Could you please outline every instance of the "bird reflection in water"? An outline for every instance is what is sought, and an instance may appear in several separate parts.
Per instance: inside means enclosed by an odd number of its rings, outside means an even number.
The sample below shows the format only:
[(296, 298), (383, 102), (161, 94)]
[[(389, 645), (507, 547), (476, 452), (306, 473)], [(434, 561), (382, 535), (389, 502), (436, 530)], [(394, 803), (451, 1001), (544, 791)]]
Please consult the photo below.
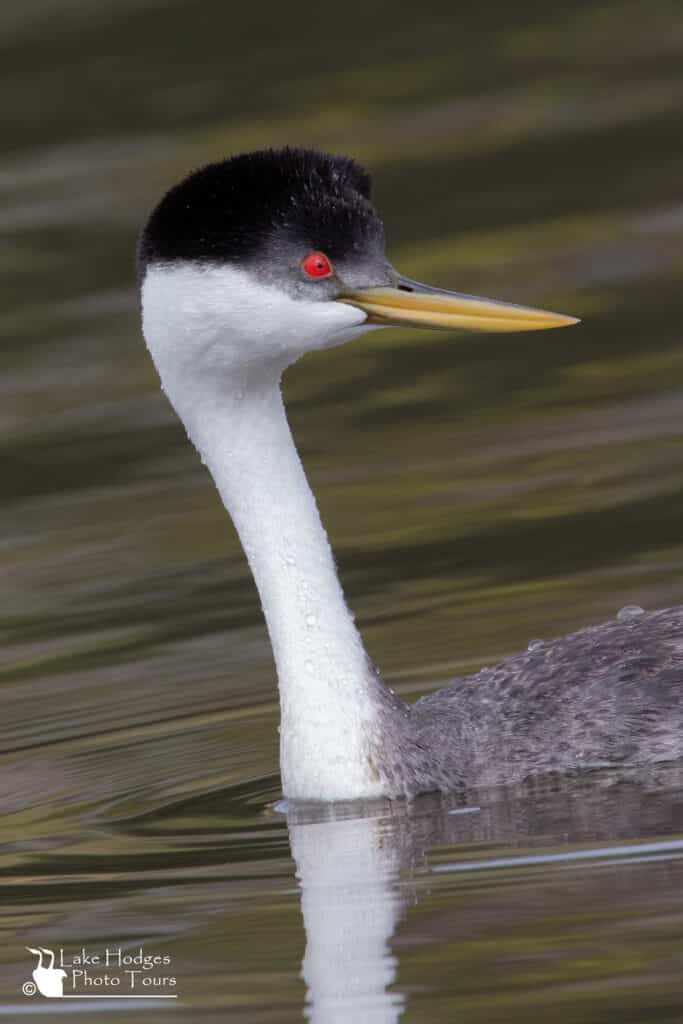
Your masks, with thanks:
[[(653, 861), (683, 858), (683, 839), (660, 837), (683, 824), (682, 767), (674, 765), (631, 776), (596, 773), (596, 778), (560, 779), (453, 796), (425, 795), (412, 802), (379, 801), (326, 805), (285, 802), (277, 808), (286, 814), (291, 850), (296, 866), (307, 943), (301, 971), (307, 988), (306, 1017), (315, 1024), (345, 1024), (349, 1021), (394, 1024), (406, 1010), (407, 996), (397, 988), (398, 960), (391, 947), (399, 921), (424, 892), (424, 883), (437, 875), (539, 868), (550, 873), (551, 889), (547, 906), (543, 894), (549, 876), (534, 880), (523, 874), (514, 889), (530, 887), (549, 918), (566, 895), (556, 871), (572, 867), (564, 882), (576, 886), (575, 870), (592, 864), (610, 873), (600, 875), (600, 910), (617, 921), (624, 916), (624, 882), (619, 866), (644, 874), (642, 885), (634, 885), (634, 892), (647, 893), (647, 873)], [(454, 930), (467, 936), (471, 923), (462, 907)], [(591, 871), (578, 876), (589, 898), (593, 877)], [(448, 859), (434, 863), (434, 850), (449, 846)], [(504, 923), (506, 893), (502, 894), (497, 920)], [(475, 907), (481, 928), (482, 907)], [(630, 892), (635, 877), (630, 875), (627, 887)]]
[(290, 843), (301, 891), (301, 905), (307, 941), (302, 970), (308, 993), (306, 1017), (315, 1024), (334, 1024), (351, 1021), (370, 1021), (374, 1024), (393, 1024), (402, 1014), (406, 1002), (402, 994), (388, 990), (396, 977), (397, 962), (390, 950), (390, 943), (403, 906), (399, 885), (401, 853), (391, 817), (331, 817), (321, 821), (305, 810), (288, 812)]

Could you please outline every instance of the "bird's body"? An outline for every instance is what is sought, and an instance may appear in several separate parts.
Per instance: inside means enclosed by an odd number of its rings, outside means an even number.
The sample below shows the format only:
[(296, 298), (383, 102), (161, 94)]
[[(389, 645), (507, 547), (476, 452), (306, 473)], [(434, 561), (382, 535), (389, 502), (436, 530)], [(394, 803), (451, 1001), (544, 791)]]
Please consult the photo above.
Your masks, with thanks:
[(284, 794), (292, 798), (320, 800), (408, 796), (424, 791), (515, 779), (543, 771), (662, 760), (683, 755), (683, 609), (660, 612), (590, 630), (532, 651), (407, 706), (387, 689), (368, 658), (341, 589), (331, 551), (287, 424), (279, 384), (284, 369), (307, 351), (344, 343), (373, 326), (395, 323), (488, 330), (527, 330), (570, 325), (572, 318), (432, 289), (400, 277), (385, 260), (382, 225), (368, 200), (369, 177), (351, 161), (309, 151), (289, 150), (249, 154), (196, 172), (165, 196), (143, 231), (139, 250), (144, 333), (166, 392), (211, 473), (238, 532), (260, 594), (277, 666), (281, 706), (281, 767)]
[(547, 643), (533, 642), (528, 651), (464, 679), (459, 679), (411, 705), (403, 750), (415, 748), (414, 762), (407, 773), (405, 755), (400, 759), (405, 791), (420, 792), (427, 777), (447, 791), (455, 784), (483, 786), (518, 782), (531, 775), (591, 768), (642, 765), (673, 760), (683, 755), (683, 607), (647, 613), (634, 613)]

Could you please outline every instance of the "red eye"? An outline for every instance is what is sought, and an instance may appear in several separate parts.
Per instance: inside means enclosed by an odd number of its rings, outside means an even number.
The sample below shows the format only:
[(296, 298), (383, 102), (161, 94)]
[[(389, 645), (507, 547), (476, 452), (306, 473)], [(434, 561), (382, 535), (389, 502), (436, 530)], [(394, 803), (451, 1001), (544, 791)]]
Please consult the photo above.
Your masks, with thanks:
[(332, 275), (333, 269), (327, 257), (321, 252), (315, 251), (306, 256), (302, 262), (302, 268), (307, 275), (312, 278), (323, 278)]

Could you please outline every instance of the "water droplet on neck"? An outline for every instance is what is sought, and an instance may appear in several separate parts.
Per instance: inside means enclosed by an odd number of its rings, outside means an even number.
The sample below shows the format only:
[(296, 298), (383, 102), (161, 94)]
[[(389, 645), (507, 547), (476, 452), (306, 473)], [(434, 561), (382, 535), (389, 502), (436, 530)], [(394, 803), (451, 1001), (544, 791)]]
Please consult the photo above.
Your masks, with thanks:
[(619, 622), (627, 622), (635, 619), (644, 614), (644, 609), (638, 605), (632, 604), (623, 607), (619, 610), (616, 617)]
[(544, 647), (544, 641), (540, 639), (533, 639), (528, 642), (527, 651), (529, 652), (533, 652), (538, 650)]

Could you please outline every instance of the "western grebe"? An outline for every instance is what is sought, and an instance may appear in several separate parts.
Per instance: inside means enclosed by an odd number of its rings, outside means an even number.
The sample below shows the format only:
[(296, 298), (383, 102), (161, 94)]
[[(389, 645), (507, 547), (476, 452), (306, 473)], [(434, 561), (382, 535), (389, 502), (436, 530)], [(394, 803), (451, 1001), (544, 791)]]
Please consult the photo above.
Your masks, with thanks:
[(209, 470), (237, 530), (260, 595), (276, 662), (281, 704), (280, 753), (283, 792), (290, 798), (325, 801), (398, 796), (520, 779), (539, 772), (670, 759), (683, 755), (683, 608), (630, 616), (533, 649), (408, 705), (387, 689), (367, 656), (342, 592), (327, 538), (289, 430), (279, 386), (284, 369), (308, 351), (339, 345), (374, 327), (392, 324), (491, 331), (522, 331), (574, 325), (574, 318), (428, 287), (400, 276), (385, 259), (383, 226), (369, 200), (370, 176), (352, 160), (307, 150), (288, 149), (245, 154), (197, 170), (165, 195), (143, 229), (138, 249), (144, 334), (166, 393)]

